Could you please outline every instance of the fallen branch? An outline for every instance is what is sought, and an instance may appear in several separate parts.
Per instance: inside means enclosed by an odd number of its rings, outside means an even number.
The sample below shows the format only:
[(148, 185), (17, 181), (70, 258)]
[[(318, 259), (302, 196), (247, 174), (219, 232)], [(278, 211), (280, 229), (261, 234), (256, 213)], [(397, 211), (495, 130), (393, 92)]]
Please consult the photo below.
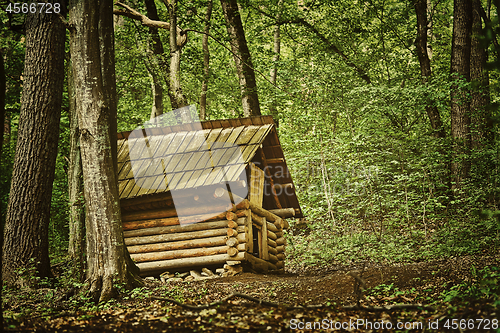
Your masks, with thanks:
[[(260, 299), (241, 293), (233, 293), (218, 301), (200, 305), (193, 305), (182, 303), (170, 298), (152, 296), (151, 299), (168, 302), (181, 306), (181, 307), (193, 310), (200, 310), (210, 308), (219, 305), (221, 305), (230, 299), (235, 297), (239, 297), (259, 304), (277, 308), (281, 307), (290, 310), (318, 309), (330, 307), (331, 306), (324, 304), (300, 306), (290, 306), (290, 305), (271, 302)], [(344, 310), (378, 311), (405, 310), (416, 309), (423, 310), (434, 311), (434, 308), (418, 304), (394, 304), (396, 305), (384, 306), (371, 306), (365, 307), (356, 305), (352, 306), (342, 306), (341, 308)]]

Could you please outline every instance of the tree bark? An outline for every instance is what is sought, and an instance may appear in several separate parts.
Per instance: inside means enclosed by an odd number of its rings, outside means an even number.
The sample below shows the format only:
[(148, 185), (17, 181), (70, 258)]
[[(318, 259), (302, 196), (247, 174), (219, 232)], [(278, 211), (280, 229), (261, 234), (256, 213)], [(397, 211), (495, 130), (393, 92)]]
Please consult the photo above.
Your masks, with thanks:
[(451, 91), (451, 133), (453, 141), (453, 159), (451, 165), (451, 171), (454, 183), (452, 189), (459, 188), (464, 179), (468, 177), (470, 166), (469, 156), (470, 144), (470, 101), (467, 96), (469, 91), (467, 87), (464, 88), (464, 84), (470, 82), (471, 46), (472, 18), (472, 0), (454, 0), (454, 14), (451, 61), (451, 76), (453, 81), (453, 85)]
[(117, 186), (116, 141), (116, 91), (114, 54), (113, 11), (112, 3), (108, 1), (96, 0), (83, 1), (73, 0), (70, 3), (71, 45), (75, 85), (80, 88), (76, 90), (76, 105), (80, 130), (80, 142), (83, 168), (84, 192), (86, 207), (87, 269), (87, 283), (91, 297), (96, 301), (106, 301), (115, 295), (117, 284), (130, 288), (139, 284), (138, 269), (132, 261), (124, 243)]
[(240, 15), (238, 5), (236, 0), (221, 0), (221, 2), (225, 17), (227, 30), (229, 37), (239, 79), (243, 112), (246, 117), (261, 115), (260, 106), (254, 70), (250, 54), (246, 40)]
[(200, 109), (199, 116), (200, 120), (205, 120), (206, 116), (207, 95), (209, 75), (210, 75), (210, 54), (208, 42), (211, 22), (211, 17), (213, 4), (212, 0), (209, 0), (207, 6), (207, 11), (205, 17), (205, 23), (204, 34), (202, 38), (203, 59), (204, 65), (204, 75), (202, 83), (200, 99)]
[(490, 103), (489, 82), (489, 75), (485, 68), (488, 58), (487, 50), (481, 46), (479, 38), (482, 33), (482, 22), (480, 13), (482, 9), (479, 0), (473, 0), (473, 18), (471, 48), (471, 81), (473, 85), (472, 97), (470, 106), (471, 110), (471, 145), (473, 149), (479, 149), (492, 140), (491, 132), (492, 128), (492, 124), (491, 111), (488, 107)]
[[(153, 2), (145, 1), (149, 17), (142, 14), (127, 5), (117, 2), (115, 4), (126, 9), (124, 10), (118, 10), (116, 9), (112, 12), (116, 15), (122, 15), (140, 21), (145, 26), (156, 29), (161, 28), (169, 30), (170, 38), (170, 64), (161, 58), (160, 62), (160, 66), (166, 69), (169, 77), (166, 81), (168, 89), (168, 93), (172, 109), (177, 109), (187, 105), (187, 100), (182, 91), (180, 80), (180, 72), (181, 50), (183, 46), (187, 43), (187, 34), (183, 34), (181, 28), (176, 25), (171, 25), (172, 21), (176, 23), (177, 19), (176, 15), (177, 1), (172, 2), (164, 1), (169, 12), (170, 22), (159, 21), (156, 9)], [(154, 40), (154, 54), (164, 54), (163, 46), (160, 39)], [(179, 119), (179, 122), (190, 122), (189, 118)]]
[[(149, 30), (152, 40), (152, 48), (153, 60), (151, 65), (148, 69), (152, 77), (152, 84), (153, 102), (151, 114), (151, 120), (163, 114), (164, 107), (163, 104), (163, 88), (158, 69), (163, 68), (168, 70), (168, 64), (164, 58), (164, 48), (157, 29), (150, 26)], [(145, 0), (145, 4), (147, 12), (147, 16), (152, 20), (159, 21), (157, 10), (154, 0)]]
[[(181, 87), (180, 74), (181, 53), (182, 47), (177, 44), (177, 0), (173, 0), (169, 1), (164, 1), (169, 13), (170, 21), (170, 39), (169, 37), (170, 45), (170, 93), (173, 97), (172, 101), (172, 109), (177, 109), (182, 108), (188, 105), (187, 99), (184, 94)], [(183, 119), (184, 122), (188, 122), (189, 119)]]
[(73, 266), (73, 276), (79, 281), (83, 279), (84, 231), (84, 225), (85, 221), (83, 191), (82, 166), (79, 137), (78, 116), (76, 108), (76, 94), (73, 75), (73, 69), (71, 65), (68, 72), (69, 117), (70, 123), (70, 153), (68, 173), (68, 196), (70, 206), (69, 213), (69, 235), (68, 254)]
[[(3, 53), (0, 47), (0, 164), (2, 160), (2, 151), (4, 139), (5, 108), (6, 86), (6, 80), (4, 58)], [(4, 222), (2, 216), (0, 216), (0, 266), (3, 267), (3, 224)], [(2, 271), (0, 268), (0, 320), (3, 324), (3, 282)], [(0, 328), (0, 332), (4, 332), (2, 324)], [(4, 205), (0, 204), (0, 209), (1, 207), (3, 211), (3, 206)]]
[[(274, 51), (273, 63), (273, 67), (271, 70), (270, 80), (274, 86), (276, 86), (277, 78), (278, 62), (280, 59), (281, 42), (280, 33), (280, 25), (279, 23), (281, 19), (281, 13), (283, 6), (283, 0), (279, 0), (277, 5), (276, 24), (274, 31), (273, 51)], [(270, 106), (270, 113), (273, 117), (278, 127), (279, 121), (277, 109), (277, 104), (278, 104), (276, 96)]]
[(6, 79), (4, 59), (3, 53), (0, 47), (0, 163), (1, 161), (3, 144), (4, 140), (4, 133), (5, 113), (5, 109), (6, 87)]
[(51, 277), (50, 262), (48, 252), (48, 227), (50, 219), (50, 210), (52, 187), (54, 177), (57, 149), (64, 77), (64, 58), (65, 28), (57, 15), (41, 13), (30, 14), (26, 14), (26, 47), (23, 88), (16, 152), (5, 229), (5, 241), (3, 249), (3, 276), (6, 283), (13, 285), (34, 284), (36, 280), (31, 280), (29, 275), (18, 276), (19, 269), (35, 270), (38, 277)]
[[(427, 3), (427, 0), (416, 0), (414, 4), (417, 20), (417, 37), (415, 42), (417, 55), (419, 60), (423, 85), (427, 84), (431, 74), (430, 58), (428, 52), (429, 49), (427, 40), (428, 34)], [(432, 105), (433, 101), (430, 98), (427, 102), (426, 111), (433, 131), (433, 135), (438, 138), (442, 138), (446, 135), (439, 111), (437, 107)]]
[(153, 120), (162, 115), (164, 110), (163, 101), (163, 88), (158, 74), (157, 74), (155, 66), (148, 66), (147, 68), (150, 74), (152, 79), (151, 86), (152, 90), (153, 102), (151, 110), (150, 120)]

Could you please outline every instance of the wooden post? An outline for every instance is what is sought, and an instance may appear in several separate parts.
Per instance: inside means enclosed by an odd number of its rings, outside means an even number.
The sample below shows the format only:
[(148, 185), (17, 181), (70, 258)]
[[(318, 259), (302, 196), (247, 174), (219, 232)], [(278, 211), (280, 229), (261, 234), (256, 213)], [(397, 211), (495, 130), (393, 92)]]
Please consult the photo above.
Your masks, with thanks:
[(246, 212), (245, 223), (245, 232), (247, 248), (246, 251), (250, 253), (253, 253), (253, 234), (252, 221), (251, 212), (249, 209), (244, 212)]
[(265, 260), (269, 260), (268, 243), (268, 235), (267, 224), (265, 218), (266, 217), (262, 217), (263, 222), (262, 227), (262, 233), (261, 231), (262, 237), (262, 248), (261, 250), (262, 256), (261, 258)]
[(265, 176), (264, 172), (253, 163), (250, 163), (249, 166), (250, 171), (249, 192), (249, 201), (253, 204), (258, 205), (256, 206), (262, 207), (263, 198), (264, 190), (264, 184)]
[(269, 179), (270, 186), (273, 197), (277, 208), (280, 209), (282, 208), (281, 204), (275, 190), (274, 185), (274, 180), (269, 170), (269, 167), (264, 152), (262, 148), (259, 148), (260, 154), (261, 159), (263, 164), (264, 170)]

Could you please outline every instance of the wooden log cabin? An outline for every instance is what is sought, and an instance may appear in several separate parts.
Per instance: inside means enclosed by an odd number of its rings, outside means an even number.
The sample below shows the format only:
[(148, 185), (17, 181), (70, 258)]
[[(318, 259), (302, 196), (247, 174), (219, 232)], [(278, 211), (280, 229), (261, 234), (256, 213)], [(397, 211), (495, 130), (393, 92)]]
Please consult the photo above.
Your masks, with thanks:
[(142, 275), (153, 275), (168, 271), (180, 271), (204, 267), (222, 267), (225, 263), (239, 261), (250, 270), (265, 272), (284, 269), (286, 242), (282, 231), (289, 226), (285, 218), (303, 216), (278, 137), (273, 119), (269, 116), (257, 117), (208, 121), (164, 127), (152, 127), (118, 134), (118, 151), (119, 191), (125, 243), (132, 258), (140, 269)]

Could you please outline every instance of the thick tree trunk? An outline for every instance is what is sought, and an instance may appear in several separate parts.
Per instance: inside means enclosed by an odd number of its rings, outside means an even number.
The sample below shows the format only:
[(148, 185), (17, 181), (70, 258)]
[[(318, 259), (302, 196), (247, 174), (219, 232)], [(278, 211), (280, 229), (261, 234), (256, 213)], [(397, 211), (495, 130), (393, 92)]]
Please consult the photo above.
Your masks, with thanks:
[(76, 102), (80, 131), (80, 141), (82, 158), (86, 209), (87, 268), (87, 281), (91, 297), (95, 300), (106, 301), (115, 295), (117, 283), (129, 288), (138, 284), (138, 269), (132, 261), (124, 243), (117, 186), (116, 167), (116, 91), (114, 71), (114, 60), (113, 11), (112, 2), (99, 0), (80, 1), (72, 0), (70, 4), (70, 22), (73, 28), (71, 32), (71, 50), (74, 72), (75, 86), (80, 88), (76, 90)]
[[(177, 44), (178, 37), (177, 28), (177, 0), (172, 0), (168, 2), (165, 2), (169, 13), (170, 21), (170, 39), (169, 37), (170, 45), (170, 95), (173, 96), (173, 100), (171, 101), (172, 109), (177, 109), (182, 108), (188, 105), (187, 99), (184, 94), (181, 87), (180, 74), (181, 53), (182, 47)], [(183, 122), (188, 122), (190, 119), (183, 119)]]
[(205, 17), (205, 23), (204, 34), (202, 38), (203, 59), (204, 65), (204, 75), (202, 83), (201, 93), (200, 98), (200, 107), (199, 116), (200, 120), (205, 120), (206, 116), (207, 97), (208, 83), (210, 71), (210, 54), (208, 42), (208, 35), (210, 31), (211, 19), (212, 10), (213, 4), (212, 0), (209, 0), (207, 6), (207, 11)]
[(228, 33), (239, 79), (243, 112), (246, 117), (251, 116), (257, 116), (261, 114), (256, 82), (255, 75), (251, 58), (244, 32), (239, 10), (238, 5), (236, 0), (221, 0), (221, 2), (224, 13)]
[(85, 219), (84, 208), (83, 189), (82, 168), (80, 147), (79, 138), (78, 115), (76, 111), (76, 94), (73, 75), (73, 69), (71, 65), (68, 72), (69, 117), (70, 121), (70, 159), (68, 171), (68, 192), (70, 208), (69, 211), (69, 239), (68, 254), (73, 265), (73, 275), (78, 280), (82, 280), (83, 276), (84, 233), (84, 227)]
[(469, 156), (470, 150), (470, 102), (467, 88), (463, 88), (463, 83), (470, 82), (471, 39), (472, 25), (472, 0), (454, 0), (454, 16), (451, 58), (451, 75), (454, 83), (451, 92), (451, 133), (453, 141), (453, 159), (451, 165), (451, 171), (454, 183), (451, 188), (458, 188), (464, 179), (468, 177), (470, 166)]
[(482, 9), (479, 0), (473, 0), (473, 21), (471, 47), (471, 82), (473, 82), (473, 89), (471, 103), (471, 144), (473, 149), (479, 149), (492, 140), (491, 132), (492, 126), (491, 110), (488, 107), (490, 103), (489, 82), (489, 75), (485, 68), (488, 57), (487, 50), (481, 46), (479, 39), (482, 33), (482, 23), (480, 13)]
[[(414, 4), (417, 20), (417, 37), (415, 42), (417, 55), (419, 60), (422, 78), (422, 82), (426, 85), (431, 75), (431, 68), (428, 50), (429, 50), (427, 41), (428, 33), (427, 4), (427, 0), (415, 0)], [(433, 101), (428, 99), (427, 103), (426, 110), (435, 137), (445, 137), (445, 132), (438, 108), (432, 105)]]
[(3, 53), (0, 47), (0, 161), (1, 163), (2, 150), (3, 146), (5, 115), (5, 108), (6, 88), (6, 80), (5, 69), (4, 58)]
[(48, 227), (50, 219), (50, 206), (56, 159), (64, 77), (64, 57), (65, 29), (60, 19), (54, 14), (35, 13), (26, 15), (26, 47), (23, 89), (16, 152), (5, 229), (5, 241), (3, 249), (3, 277), (8, 284), (22, 284), (34, 282), (27, 280), (28, 276), (21, 277), (16, 275), (21, 267), (30, 270), (34, 268), (38, 277), (50, 277), (51, 273), (48, 252)]
[[(280, 27), (281, 13), (283, 6), (283, 0), (278, 0), (278, 8), (276, 16), (276, 24), (274, 32), (274, 42), (273, 40), (274, 45), (273, 49), (274, 53), (273, 62), (273, 67), (271, 70), (270, 80), (274, 86), (276, 85), (277, 79), (277, 74), (278, 62), (280, 58), (281, 43), (280, 32)], [(275, 96), (270, 106), (270, 113), (274, 118), (276, 123), (279, 124), (278, 112), (277, 109), (278, 102)]]

